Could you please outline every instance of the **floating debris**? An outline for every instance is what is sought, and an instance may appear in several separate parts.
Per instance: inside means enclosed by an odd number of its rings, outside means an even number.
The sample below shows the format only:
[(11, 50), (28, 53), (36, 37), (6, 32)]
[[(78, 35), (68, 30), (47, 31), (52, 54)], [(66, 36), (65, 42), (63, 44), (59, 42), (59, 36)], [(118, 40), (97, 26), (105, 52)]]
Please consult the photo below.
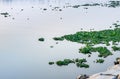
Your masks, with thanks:
[(53, 48), (55, 46), (50, 46), (50, 48)]
[(0, 13), (2, 15), (5, 17), (6, 17), (10, 16), (8, 12), (4, 12), (6, 13)]
[(21, 9), (22, 12), (24, 9)]
[(16, 18), (11, 18), (14, 20)]
[(62, 9), (59, 9), (59, 11), (62, 11)]
[(84, 9), (88, 9), (86, 6)]
[(26, 19), (29, 20), (29, 18)]
[(44, 8), (43, 10), (46, 11), (48, 9)]
[(60, 17), (60, 20), (62, 20), (62, 17)]
[(55, 43), (58, 44), (58, 42)]

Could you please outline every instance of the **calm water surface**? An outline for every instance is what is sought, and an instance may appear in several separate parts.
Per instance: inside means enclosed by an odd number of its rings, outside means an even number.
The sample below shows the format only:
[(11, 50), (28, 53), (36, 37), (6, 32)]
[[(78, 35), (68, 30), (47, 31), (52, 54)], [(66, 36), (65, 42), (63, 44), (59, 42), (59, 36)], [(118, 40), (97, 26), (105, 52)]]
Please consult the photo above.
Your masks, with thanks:
[[(97, 59), (97, 53), (93, 53), (92, 57), (90, 58), (89, 59), (86, 55), (80, 54), (78, 53), (78, 49), (83, 45), (66, 41), (60, 42), (57, 45), (56, 42), (51, 39), (56, 36), (61, 36), (61, 35), (74, 33), (78, 31), (82, 28), (85, 30), (93, 29), (97, 30), (101, 30), (109, 28), (110, 25), (118, 20), (119, 20), (120, 8), (95, 7), (88, 7), (88, 9), (83, 9), (86, 7), (73, 8), (69, 6), (73, 5), (82, 4), (96, 1), (97, 2), (101, 2), (101, 0), (86, 0), (88, 1), (82, 0), (0, 0), (0, 13), (7, 12), (11, 15), (10, 16), (5, 18), (4, 16), (0, 15), (0, 79), (75, 79), (77, 75), (82, 74), (89, 74), (89, 75), (102, 71), (106, 70), (107, 66), (112, 66), (114, 61), (116, 57), (120, 56), (120, 52), (114, 52), (115, 54), (105, 59), (105, 63), (103, 64), (97, 64), (93, 63), (93, 60)], [(69, 59), (78, 58), (87, 58), (90, 65), (90, 68), (86, 69), (77, 68), (74, 64), (71, 64), (67, 66), (59, 67), (55, 65), (50, 66), (47, 62), (52, 61), (62, 60), (66, 58), (71, 58)], [(39, 37), (43, 37), (45, 38), (45, 42), (39, 42), (38, 39)], [(60, 8), (58, 9), (54, 9), (54, 7), (58, 7)], [(58, 10), (62, 8), (62, 12)], [(50, 48), (50, 46), (54, 46), (54, 48)], [(105, 0), (104, 2), (108, 1), (109, 0)]]

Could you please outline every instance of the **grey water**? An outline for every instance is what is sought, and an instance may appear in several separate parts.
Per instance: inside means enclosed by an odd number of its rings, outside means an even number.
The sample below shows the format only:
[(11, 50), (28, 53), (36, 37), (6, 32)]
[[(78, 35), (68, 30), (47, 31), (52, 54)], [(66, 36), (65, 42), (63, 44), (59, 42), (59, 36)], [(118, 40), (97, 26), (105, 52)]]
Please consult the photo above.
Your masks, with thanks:
[[(120, 15), (120, 8), (111, 8), (95, 6), (93, 7), (88, 7), (88, 9), (84, 9), (85, 7), (74, 8), (70, 6), (81, 4), (96, 2), (101, 2), (101, 0), (86, 0), (88, 1), (82, 0), (0, 0), (0, 13), (8, 12), (10, 16), (6, 17), (2, 15), (0, 15), (0, 79), (76, 79), (76, 77), (80, 74), (86, 74), (91, 75), (98, 72), (105, 71), (108, 67), (113, 65), (113, 61), (114, 61), (116, 57), (120, 56), (120, 52), (112, 52), (115, 54), (106, 58), (104, 64), (97, 64), (92, 62), (98, 58), (97, 55), (99, 54), (94, 52), (90, 58), (86, 55), (85, 55), (78, 53), (80, 47), (84, 46), (84, 45), (67, 41), (60, 42), (56, 43), (52, 38), (57, 36), (61, 36), (67, 34), (72, 34), (76, 32), (81, 30), (82, 27), (84, 31), (85, 30), (89, 30), (92, 29), (97, 30), (101, 30), (108, 29), (112, 24), (113, 23), (119, 20), (120, 20), (119, 13)], [(66, 58), (71, 58), (69, 59), (80, 58), (85, 58), (87, 59), (89, 64), (90, 64), (90, 68), (87, 69), (83, 68), (78, 68), (73, 64), (67, 65), (69, 66), (64, 66), (60, 67), (55, 65), (50, 66), (47, 62), (52, 61), (62, 60)], [(43, 42), (39, 42), (37, 38), (44, 37), (45, 41)], [(109, 0), (104, 0), (105, 3)], [(51, 49), (50, 46), (54, 46)], [(57, 7), (59, 8), (54, 8)], [(59, 10), (61, 9), (62, 11)]]

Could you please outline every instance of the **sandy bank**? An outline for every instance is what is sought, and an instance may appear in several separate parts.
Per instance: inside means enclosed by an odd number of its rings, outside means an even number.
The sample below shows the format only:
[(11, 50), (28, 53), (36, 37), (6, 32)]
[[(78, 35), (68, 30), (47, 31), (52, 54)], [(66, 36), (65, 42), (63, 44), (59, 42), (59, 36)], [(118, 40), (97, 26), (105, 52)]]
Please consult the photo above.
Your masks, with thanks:
[(116, 65), (115, 65), (107, 69), (106, 71), (94, 74), (90, 76), (89, 77), (90, 78), (86, 78), (88, 77), (86, 75), (81, 76), (81, 75), (76, 78), (78, 79), (120, 79), (120, 64)]
[[(118, 78), (115, 77), (120, 74), (120, 64), (119, 65), (114, 65), (114, 66), (107, 69), (107, 71), (104, 72), (100, 72), (100, 73), (95, 74), (91, 76), (88, 79), (118, 79)], [(119, 79), (120, 79), (120, 78)]]

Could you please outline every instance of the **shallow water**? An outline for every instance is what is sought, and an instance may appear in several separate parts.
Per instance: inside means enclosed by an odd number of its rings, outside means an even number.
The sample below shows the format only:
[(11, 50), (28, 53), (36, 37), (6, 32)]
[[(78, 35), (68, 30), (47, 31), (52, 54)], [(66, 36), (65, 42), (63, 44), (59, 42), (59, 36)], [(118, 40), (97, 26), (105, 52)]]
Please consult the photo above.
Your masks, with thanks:
[[(0, 0), (0, 13), (7, 12), (10, 14), (10, 17), (6, 17), (6, 18), (2, 15), (0, 15), (0, 64), (1, 62), (0, 69), (0, 79), (75, 79), (77, 75), (82, 74), (89, 74), (89, 75), (102, 71), (106, 70), (107, 67), (113, 65), (113, 61), (114, 61), (116, 57), (120, 56), (120, 52), (114, 52), (115, 54), (106, 58), (104, 64), (97, 64), (93, 63), (93, 60), (97, 59), (97, 53), (93, 53), (92, 57), (90, 58), (89, 59), (86, 55), (80, 54), (78, 53), (78, 49), (82, 46), (81, 44), (73, 43), (66, 41), (57, 43), (51, 39), (54, 37), (59, 36), (66, 34), (69, 34), (74, 33), (78, 31), (82, 28), (84, 29), (82, 30), (89, 30), (94, 28), (96, 30), (101, 30), (109, 28), (110, 25), (118, 20), (119, 20), (120, 8), (116, 8), (98, 7), (100, 6), (94, 7), (88, 7), (87, 11), (84, 7), (74, 8), (68, 6), (90, 2), (94, 2), (92, 0), (88, 0), (85, 2), (84, 0), (78, 1), (80, 0)], [(74, 64), (71, 64), (67, 66), (59, 67), (55, 65), (52, 66), (48, 65), (49, 60), (50, 61), (64, 60), (62, 59), (69, 58), (71, 59), (76, 58), (86, 58), (88, 59), (88, 63), (90, 63), (90, 68), (88, 69), (77, 68)], [(45, 42), (39, 42), (38, 39), (39, 37), (43, 37), (45, 38)], [(51, 10), (55, 8), (53, 7), (61, 7), (59, 8), (63, 10), (59, 12), (59, 9)], [(55, 46), (51, 49), (50, 46)], [(102, 2), (99, 0), (94, 0), (100, 2)], [(48, 10), (43, 10), (46, 9)]]

